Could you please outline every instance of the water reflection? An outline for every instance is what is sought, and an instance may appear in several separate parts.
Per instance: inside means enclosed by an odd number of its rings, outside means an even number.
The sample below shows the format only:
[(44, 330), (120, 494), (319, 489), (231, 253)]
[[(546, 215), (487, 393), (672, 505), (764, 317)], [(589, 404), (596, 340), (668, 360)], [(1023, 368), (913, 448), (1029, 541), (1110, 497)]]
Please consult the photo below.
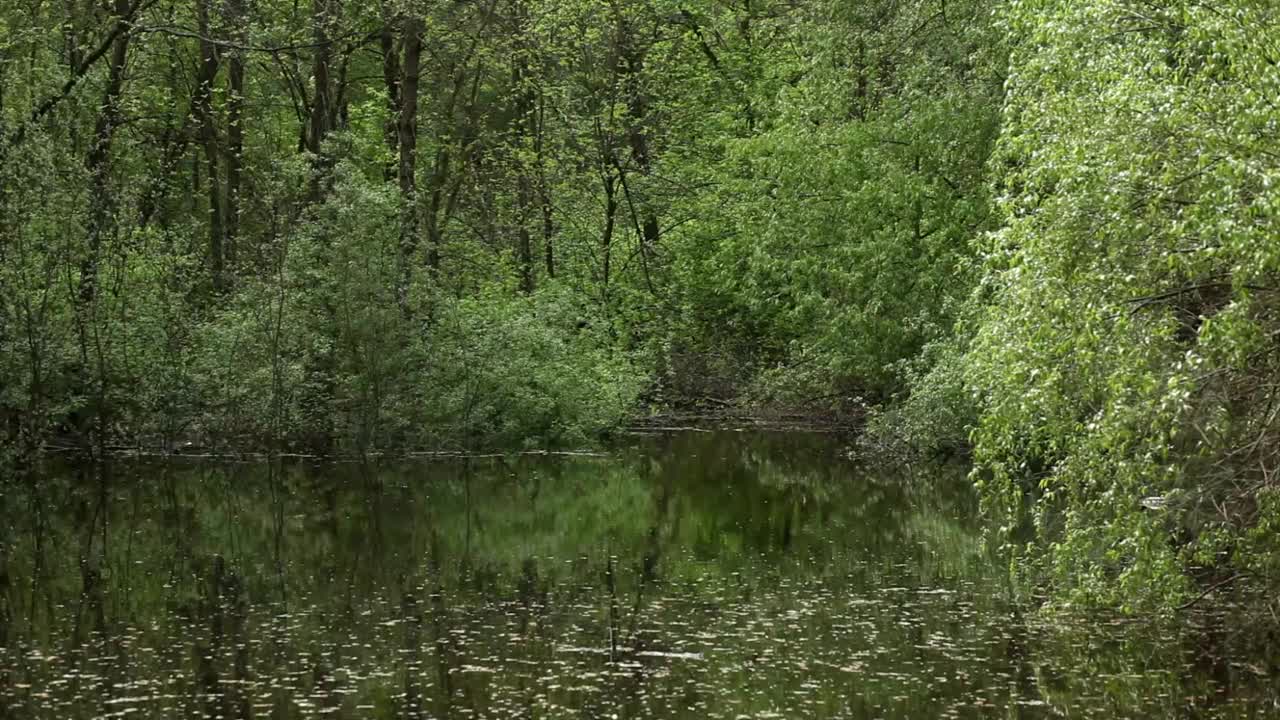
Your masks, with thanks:
[(61, 469), (5, 490), (0, 558), (0, 718), (178, 717), (635, 718), (847, 717), (1260, 716), (1276, 710), (1275, 658), (1217, 626), (1032, 622), (1006, 601), (1001, 569), (980, 550), (973, 499), (962, 480), (941, 469), (867, 472), (840, 459), (838, 445), (822, 436), (692, 433), (634, 439), (610, 458), (537, 458), (364, 466), (135, 464)]

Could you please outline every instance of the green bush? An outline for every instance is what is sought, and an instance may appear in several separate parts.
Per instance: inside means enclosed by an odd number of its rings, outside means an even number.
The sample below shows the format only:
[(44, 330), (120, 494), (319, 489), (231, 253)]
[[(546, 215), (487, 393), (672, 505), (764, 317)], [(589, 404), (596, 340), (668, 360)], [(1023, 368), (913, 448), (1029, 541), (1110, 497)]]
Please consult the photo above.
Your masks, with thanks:
[(426, 420), (425, 435), (469, 447), (481, 441), (507, 446), (583, 443), (614, 426), (635, 409), (636, 399), (649, 375), (637, 359), (619, 352), (604, 331), (584, 322), (584, 309), (568, 294), (550, 287), (531, 298), (491, 297), (444, 302), (425, 342), (430, 350), (420, 395)]
[(1048, 581), (1064, 598), (1133, 608), (1167, 607), (1185, 597), (1191, 575), (1210, 579), (1232, 572), (1229, 548), (1268, 517), (1256, 510), (1273, 482), (1280, 436), (1272, 423), (1277, 399), (1275, 337), (1280, 332), (1277, 162), (1274, 58), (1249, 28), (1275, 27), (1274, 6), (1241, 0), (1225, 11), (1182, 1), (1162, 6), (1141, 19), (1127, 0), (1084, 3), (1051, 0), (1008, 5), (1002, 16), (1013, 47), (1002, 131), (995, 160), (1003, 226), (980, 247), (986, 265), (974, 336), (962, 362), (965, 384), (979, 408), (973, 437), (976, 474), (988, 510), (1003, 525), (1003, 538), (1037, 582)]

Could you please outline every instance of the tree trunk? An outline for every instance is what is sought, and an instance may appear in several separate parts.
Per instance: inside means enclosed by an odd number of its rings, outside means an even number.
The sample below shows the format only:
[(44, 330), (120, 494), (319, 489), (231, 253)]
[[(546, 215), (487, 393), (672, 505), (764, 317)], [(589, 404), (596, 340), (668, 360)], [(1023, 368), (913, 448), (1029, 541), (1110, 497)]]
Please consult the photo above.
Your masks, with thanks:
[(216, 47), (210, 40), (208, 0), (197, 0), (197, 21), (200, 37), (199, 44), (200, 62), (197, 78), (195, 113), (207, 171), (208, 191), (209, 243), (208, 247), (211, 277), (215, 293), (225, 289), (224, 270), (224, 223), (219, 165), (220, 154), (212, 104), (213, 85), (219, 69), (219, 59)]
[[(226, 224), (224, 254), (228, 264), (235, 265), (241, 217), (241, 192), (243, 172), (244, 130), (243, 122), (244, 96), (245, 51), (237, 48), (231, 50), (228, 60), (228, 82), (226, 170)], [(242, 0), (227, 0), (226, 5), (228, 24), (237, 40), (242, 44), (246, 38), (244, 30), (248, 21)]]
[(546, 270), (548, 278), (555, 278), (554, 230), (555, 231), (553, 210), (549, 185), (546, 173), (546, 149), (545, 98), (539, 93), (536, 146), (535, 150), (538, 167), (538, 193), (542, 216), (542, 230)]
[[(393, 157), (397, 156), (399, 150), (398, 139), (401, 104), (400, 92), (401, 76), (401, 66), (395, 34), (394, 20), (392, 12), (384, 2), (383, 9), (383, 24), (379, 34), (384, 85), (387, 93), (388, 117), (384, 127), (384, 141)], [(388, 162), (384, 170), (384, 176), (388, 181), (397, 177), (398, 168), (395, 162)]]
[(612, 247), (618, 204), (616, 196), (617, 184), (617, 178), (610, 174), (606, 174), (602, 176), (606, 200), (605, 223), (601, 240), (602, 264), (602, 276), (601, 283), (605, 293), (607, 293), (610, 280)]
[[(107, 414), (108, 375), (101, 339), (97, 331), (97, 308), (99, 273), (103, 239), (114, 222), (115, 200), (110, 181), (110, 153), (115, 130), (120, 122), (120, 101), (131, 34), (126, 28), (135, 9), (127, 0), (116, 0), (113, 9), (117, 24), (110, 54), (107, 81), (86, 162), (91, 180), (91, 201), (86, 254), (81, 263), (79, 283), (74, 300), (75, 319), (80, 351), (80, 385), (88, 400), (85, 421), (89, 430), (88, 446), (101, 457), (105, 450), (109, 425)], [(90, 376), (90, 346), (96, 361), (97, 378)]]
[(422, 24), (419, 18), (405, 19), (402, 43), (404, 50), (402, 73), (399, 85), (400, 105), (397, 120), (397, 143), (399, 152), (398, 177), (401, 196), (400, 247), (402, 264), (399, 294), (402, 307), (407, 309), (407, 294), (417, 248), (416, 168), (417, 112), (422, 42)]
[[(91, 179), (92, 194), (88, 234), (88, 252), (82, 264), (78, 293), (81, 309), (92, 304), (96, 298), (102, 239), (111, 221), (114, 209), (109, 179), (109, 160), (114, 131), (120, 120), (119, 101), (123, 85), (125, 65), (131, 36), (127, 29), (117, 27), (111, 47), (107, 82), (86, 163)], [(115, 0), (114, 12), (118, 26), (126, 26), (133, 12), (128, 0)]]
[(401, 190), (401, 278), (399, 290), (399, 300), (404, 310), (408, 308), (408, 289), (413, 270), (413, 258), (417, 253), (417, 88), (422, 61), (422, 20), (416, 17), (404, 20), (404, 35), (400, 43), (404, 48), (404, 58), (399, 86), (399, 109), (396, 120), (396, 141), (399, 151), (398, 177)]
[(440, 216), (445, 204), (444, 193), (445, 185), (450, 172), (451, 158), (448, 148), (440, 147), (437, 152), (431, 176), (429, 204), (426, 216), (426, 232), (428, 241), (427, 256), (427, 267), (433, 271), (438, 271), (440, 263), (440, 246), (442, 242), (442, 233), (440, 225)]
[(534, 199), (532, 169), (526, 161), (524, 155), (525, 148), (533, 139), (536, 130), (534, 111), (535, 98), (529, 71), (529, 49), (527, 41), (523, 39), (528, 35), (528, 17), (526, 8), (521, 0), (515, 0), (513, 7), (514, 18), (518, 34), (512, 68), (512, 74), (515, 97), (514, 143), (517, 175), (515, 205), (517, 231), (516, 243), (521, 293), (530, 294), (534, 291), (534, 261), (531, 235), (528, 226)]
[[(645, 60), (645, 50), (637, 46), (633, 28), (624, 23), (619, 30), (618, 49), (618, 62), (627, 96), (628, 116), (627, 138), (633, 164), (642, 175), (649, 176), (652, 166), (649, 139), (645, 128), (649, 112), (649, 101), (642, 85)], [(641, 231), (645, 252), (658, 244), (660, 233), (659, 223), (656, 213), (646, 198), (640, 197)]]
[(312, 154), (313, 174), (309, 195), (312, 202), (319, 202), (323, 197), (329, 166), (328, 159), (323, 156), (323, 143), (332, 128), (332, 121), (334, 114), (334, 93), (330, 73), (332, 54), (329, 26), (337, 13), (334, 0), (313, 0), (312, 8), (313, 40), (315, 45), (312, 66), (313, 93), (305, 137), (306, 149)]

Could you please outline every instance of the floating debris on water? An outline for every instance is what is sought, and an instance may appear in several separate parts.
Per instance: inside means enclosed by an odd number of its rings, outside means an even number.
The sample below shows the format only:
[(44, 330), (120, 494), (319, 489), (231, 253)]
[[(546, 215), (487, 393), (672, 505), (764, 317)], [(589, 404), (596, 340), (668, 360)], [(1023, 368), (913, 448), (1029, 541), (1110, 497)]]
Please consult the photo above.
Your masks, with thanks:
[[(14, 501), (48, 508), (41, 521), (15, 517), (8, 552), (7, 646), (0, 648), (0, 705), (12, 719), (220, 717), (690, 718), (893, 718), (1002, 716), (1012, 708), (1022, 717), (1265, 717), (1280, 700), (1280, 687), (1261, 640), (1210, 616), (1196, 628), (1056, 616), (1050, 621), (1012, 606), (1001, 592), (1004, 568), (984, 553), (976, 501), (959, 472), (928, 467), (930, 484), (870, 474), (841, 459), (832, 437), (702, 433), (635, 439), (633, 448), (601, 458), (533, 457), (448, 464), (289, 466), (282, 476), (254, 464), (168, 468), (142, 462), (104, 496), (69, 472), (18, 492), (43, 494)], [(97, 576), (84, 573), (80, 553), (90, 540)], [(90, 528), (79, 508), (108, 503)]]

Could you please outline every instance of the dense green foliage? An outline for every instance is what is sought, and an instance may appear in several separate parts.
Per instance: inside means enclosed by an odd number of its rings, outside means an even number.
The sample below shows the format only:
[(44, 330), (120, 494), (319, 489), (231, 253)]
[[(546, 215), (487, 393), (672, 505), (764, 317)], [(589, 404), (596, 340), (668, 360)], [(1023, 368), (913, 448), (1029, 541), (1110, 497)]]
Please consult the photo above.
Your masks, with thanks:
[(835, 0), (386, 0), (382, 3), (113, 0), (112, 7), (8, 3), (0, 7), (0, 411), (7, 454), (29, 455), (53, 440), (102, 449), (116, 443), (350, 450), (584, 442), (646, 409), (733, 404), (856, 412), (874, 405), (876, 435), (919, 449), (969, 450), (990, 511), (1025, 575), (1092, 602), (1172, 605), (1200, 583), (1277, 573), (1277, 307), (1280, 48), (1273, 2), (1146, 3), (1135, 0), (971, 0), (846, 3)]
[(1280, 440), (1275, 421), (1280, 250), (1280, 198), (1274, 185), (1280, 171), (1280, 124), (1275, 4), (1245, 1), (1214, 8), (1186, 2), (1150, 7), (1129, 2), (1014, 4), (1004, 15), (1013, 50), (1003, 129), (997, 160), (1002, 228), (983, 243), (986, 270), (982, 312), (970, 339), (968, 381), (982, 399), (974, 439), (976, 461), (992, 505), (1015, 519), (1029, 505), (1035, 513), (1035, 547), (1046, 552), (1048, 574), (1086, 596), (1130, 603), (1168, 600), (1185, 588), (1184, 568), (1206, 580), (1223, 580), (1238, 570), (1266, 575), (1275, 553), (1275, 476)]
[(997, 128), (1002, 60), (985, 2), (831, 4), (798, 29), (811, 55), (796, 59), (789, 48), (769, 64), (778, 88), (750, 134), (722, 142), (724, 158), (709, 173), (712, 188), (701, 197), (691, 229), (682, 234), (676, 270), (682, 305), (679, 351), (693, 349), (695, 359), (729, 357), (730, 367), (711, 368), (746, 386), (749, 399), (805, 405), (818, 400), (841, 407), (860, 397), (882, 399), (903, 386), (904, 363), (926, 343), (946, 335), (968, 284), (960, 269), (969, 255), (968, 240), (984, 228), (990, 211), (982, 172)]
[(694, 406), (706, 400), (850, 407), (856, 396), (885, 397), (902, 386), (904, 360), (945, 332), (966, 289), (952, 274), (989, 214), (982, 172), (997, 126), (1002, 61), (986, 3), (872, 3), (855, 9), (833, 2), (536, 1), (343, 3), (318, 0), (309, 7), (230, 0), (122, 0), (110, 9), (5, 6), (0, 61), (3, 197), (0, 202), (2, 397), (9, 439), (29, 453), (52, 438), (93, 446), (128, 443), (350, 449), (583, 441), (642, 407)]

